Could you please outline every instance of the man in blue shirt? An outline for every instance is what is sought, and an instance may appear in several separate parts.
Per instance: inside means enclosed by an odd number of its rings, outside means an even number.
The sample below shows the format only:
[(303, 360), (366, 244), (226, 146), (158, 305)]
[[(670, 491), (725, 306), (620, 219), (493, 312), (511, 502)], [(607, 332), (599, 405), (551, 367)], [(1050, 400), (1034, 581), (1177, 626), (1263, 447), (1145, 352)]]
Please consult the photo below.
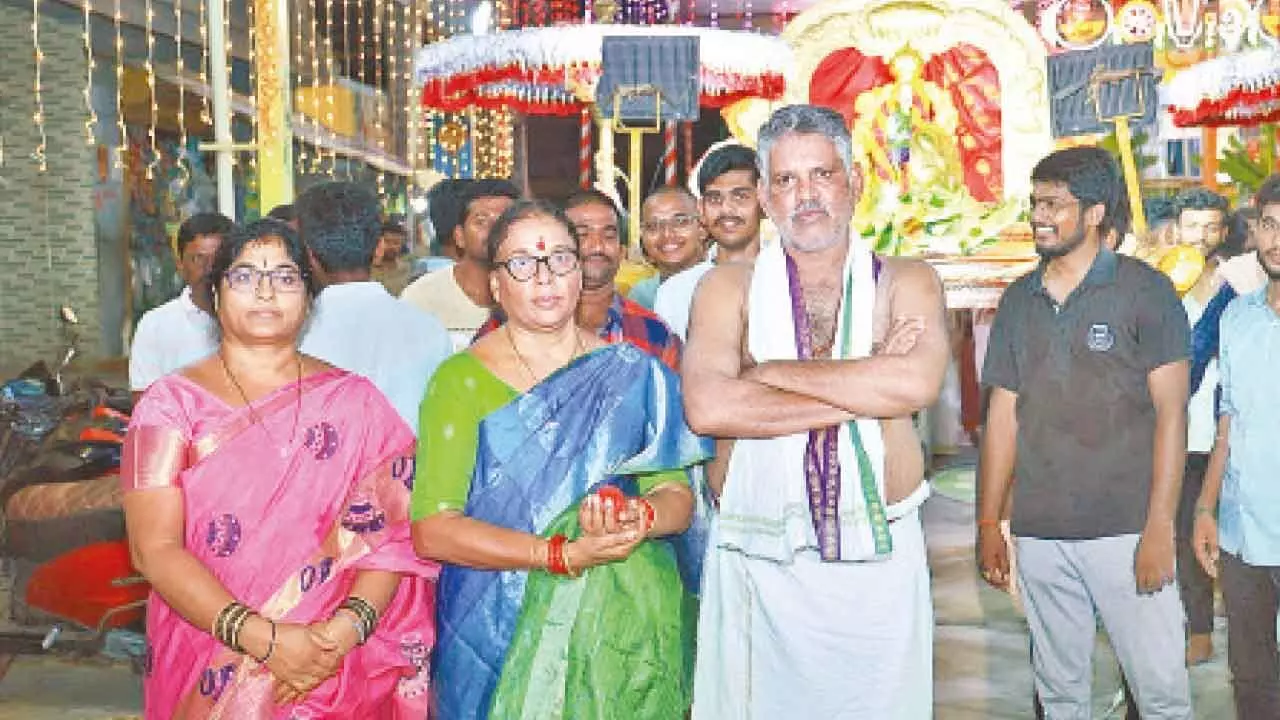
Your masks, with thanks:
[(1218, 427), (1203, 490), (1197, 503), (1193, 541), (1199, 561), (1212, 576), (1221, 573), (1221, 586), (1228, 618), (1228, 662), (1232, 674), (1238, 720), (1273, 719), (1280, 708), (1280, 654), (1277, 650), (1276, 616), (1280, 605), (1280, 484), (1275, 481), (1280, 459), (1280, 385), (1276, 381), (1276, 368), (1280, 366), (1280, 174), (1266, 180), (1255, 199), (1259, 214), (1257, 229), (1258, 260), (1269, 280), (1265, 288), (1233, 299), (1221, 321), (1219, 364), (1222, 391)]

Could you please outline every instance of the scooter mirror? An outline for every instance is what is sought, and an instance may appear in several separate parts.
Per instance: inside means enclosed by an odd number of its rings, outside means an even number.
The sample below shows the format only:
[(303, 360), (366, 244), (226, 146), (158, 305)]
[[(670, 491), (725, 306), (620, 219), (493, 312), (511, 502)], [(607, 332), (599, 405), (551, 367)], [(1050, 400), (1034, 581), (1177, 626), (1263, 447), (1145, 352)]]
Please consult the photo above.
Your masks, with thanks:
[(79, 323), (77, 314), (73, 308), (66, 305), (60, 307), (59, 312), (60, 318), (66, 323), (74, 325)]

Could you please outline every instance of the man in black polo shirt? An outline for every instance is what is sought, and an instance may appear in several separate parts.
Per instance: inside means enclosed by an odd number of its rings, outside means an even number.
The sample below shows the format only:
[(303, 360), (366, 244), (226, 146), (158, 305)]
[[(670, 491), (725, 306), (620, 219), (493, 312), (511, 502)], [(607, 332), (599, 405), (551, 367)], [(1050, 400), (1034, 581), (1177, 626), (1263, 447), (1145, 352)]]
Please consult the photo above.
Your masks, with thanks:
[(1019, 560), (1019, 579), (1030, 630), (1036, 689), (1048, 718), (1088, 718), (1091, 713), (1091, 663), (1097, 618), (1103, 622), (1144, 719), (1193, 717), (1183, 653), (1182, 611), (1174, 581), (1174, 521), (1185, 454), (1189, 332), (1185, 313), (1169, 280), (1141, 262), (1115, 254), (1102, 243), (1116, 221), (1110, 201), (1121, 181), (1113, 159), (1100, 148), (1071, 148), (1048, 155), (1033, 169), (1032, 223), (1041, 265), (1007, 289), (992, 327), (983, 380), (990, 391), (980, 467), (978, 546), (983, 577), (994, 586), (1008, 586), (1008, 552), (999, 531), (1000, 512), (1011, 489), (1014, 493), (1012, 528)]

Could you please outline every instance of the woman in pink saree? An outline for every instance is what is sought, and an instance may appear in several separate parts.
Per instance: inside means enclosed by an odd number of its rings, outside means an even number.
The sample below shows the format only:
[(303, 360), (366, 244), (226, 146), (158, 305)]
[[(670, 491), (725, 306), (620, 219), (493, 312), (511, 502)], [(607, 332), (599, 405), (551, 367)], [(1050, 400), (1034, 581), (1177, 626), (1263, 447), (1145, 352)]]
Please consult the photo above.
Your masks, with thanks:
[(290, 228), (275, 221), (261, 221), (231, 235), (214, 258), (211, 281), (222, 338), (219, 352), (151, 385), (133, 414), (122, 470), (127, 525), (134, 562), (154, 587), (147, 616), (148, 651), (144, 682), (146, 718), (426, 718), (429, 660), (434, 637), (434, 580), (439, 568), (415, 557), (410, 540), (408, 512), (415, 436), (371, 382), (296, 352), (296, 340), (306, 318), (311, 283), (303, 248)]

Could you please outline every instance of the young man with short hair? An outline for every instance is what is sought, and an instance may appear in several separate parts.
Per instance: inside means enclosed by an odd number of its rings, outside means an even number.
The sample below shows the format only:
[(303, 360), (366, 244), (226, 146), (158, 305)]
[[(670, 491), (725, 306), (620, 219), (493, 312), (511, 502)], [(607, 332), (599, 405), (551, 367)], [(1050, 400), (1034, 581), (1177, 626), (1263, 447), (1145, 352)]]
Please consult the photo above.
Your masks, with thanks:
[(407, 286), (400, 297), (421, 310), (437, 317), (447, 328), (453, 341), (453, 350), (461, 350), (469, 345), (477, 330), (489, 316), (493, 302), (490, 292), (490, 269), (486, 244), (489, 230), (495, 221), (520, 195), (519, 191), (510, 181), (488, 179), (472, 181), (465, 187), (457, 225), (451, 230), (458, 261), (451, 267), (427, 274)]
[(1237, 720), (1273, 720), (1280, 711), (1280, 655), (1277, 651), (1276, 619), (1280, 604), (1280, 484), (1275, 481), (1280, 462), (1280, 386), (1276, 377), (1280, 362), (1280, 175), (1273, 175), (1265, 182), (1254, 199), (1259, 212), (1256, 232), (1258, 261), (1268, 280), (1263, 288), (1234, 298), (1222, 316), (1219, 361), (1222, 392), (1216, 439), (1202, 491), (1195, 507), (1194, 549), (1204, 570), (1220, 579), (1228, 623), (1228, 663), (1232, 673)]
[(209, 355), (217, 349), (218, 339), (209, 289), (208, 275), (214, 255), (223, 240), (235, 227), (234, 222), (221, 214), (211, 212), (194, 214), (181, 224), (177, 235), (178, 270), (186, 285), (178, 297), (145, 313), (137, 325), (130, 350), (129, 371), (130, 388), (137, 397), (159, 378)]
[(658, 286), (653, 309), (683, 339), (687, 339), (688, 317), (695, 289), (705, 273), (717, 264), (753, 262), (760, 248), (760, 229), (763, 213), (757, 195), (758, 171), (755, 151), (740, 144), (724, 144), (710, 151), (698, 166), (697, 180), (702, 224), (714, 242), (710, 258), (673, 275)]
[(1121, 177), (1113, 159), (1099, 148), (1072, 148), (1051, 153), (1032, 170), (1032, 226), (1041, 264), (1005, 290), (992, 329), (982, 380), (990, 391), (979, 469), (978, 552), (982, 576), (996, 588), (1009, 586), (1009, 555), (998, 524), (1010, 492), (1014, 495), (1012, 527), (1018, 558), (1019, 581), (1030, 631), (1036, 690), (1048, 719), (1090, 717), (1093, 644), (1098, 620), (1105, 626), (1143, 718), (1185, 719), (1192, 716), (1188, 678), (1183, 656), (1182, 611), (1174, 581), (1174, 522), (1185, 454), (1189, 326), (1171, 282), (1141, 261), (1112, 253), (1103, 243), (1116, 224), (1112, 209)]
[(373, 260), (383, 230), (377, 198), (370, 190), (349, 182), (328, 182), (309, 188), (296, 202), (300, 234), (309, 251), (314, 278), (321, 289), (312, 304), (309, 321), (300, 346), (302, 351), (346, 370), (366, 376), (385, 395), (416, 435), (421, 401), (429, 378), (452, 349), (446, 330), (436, 318), (392, 296), (371, 275)]

